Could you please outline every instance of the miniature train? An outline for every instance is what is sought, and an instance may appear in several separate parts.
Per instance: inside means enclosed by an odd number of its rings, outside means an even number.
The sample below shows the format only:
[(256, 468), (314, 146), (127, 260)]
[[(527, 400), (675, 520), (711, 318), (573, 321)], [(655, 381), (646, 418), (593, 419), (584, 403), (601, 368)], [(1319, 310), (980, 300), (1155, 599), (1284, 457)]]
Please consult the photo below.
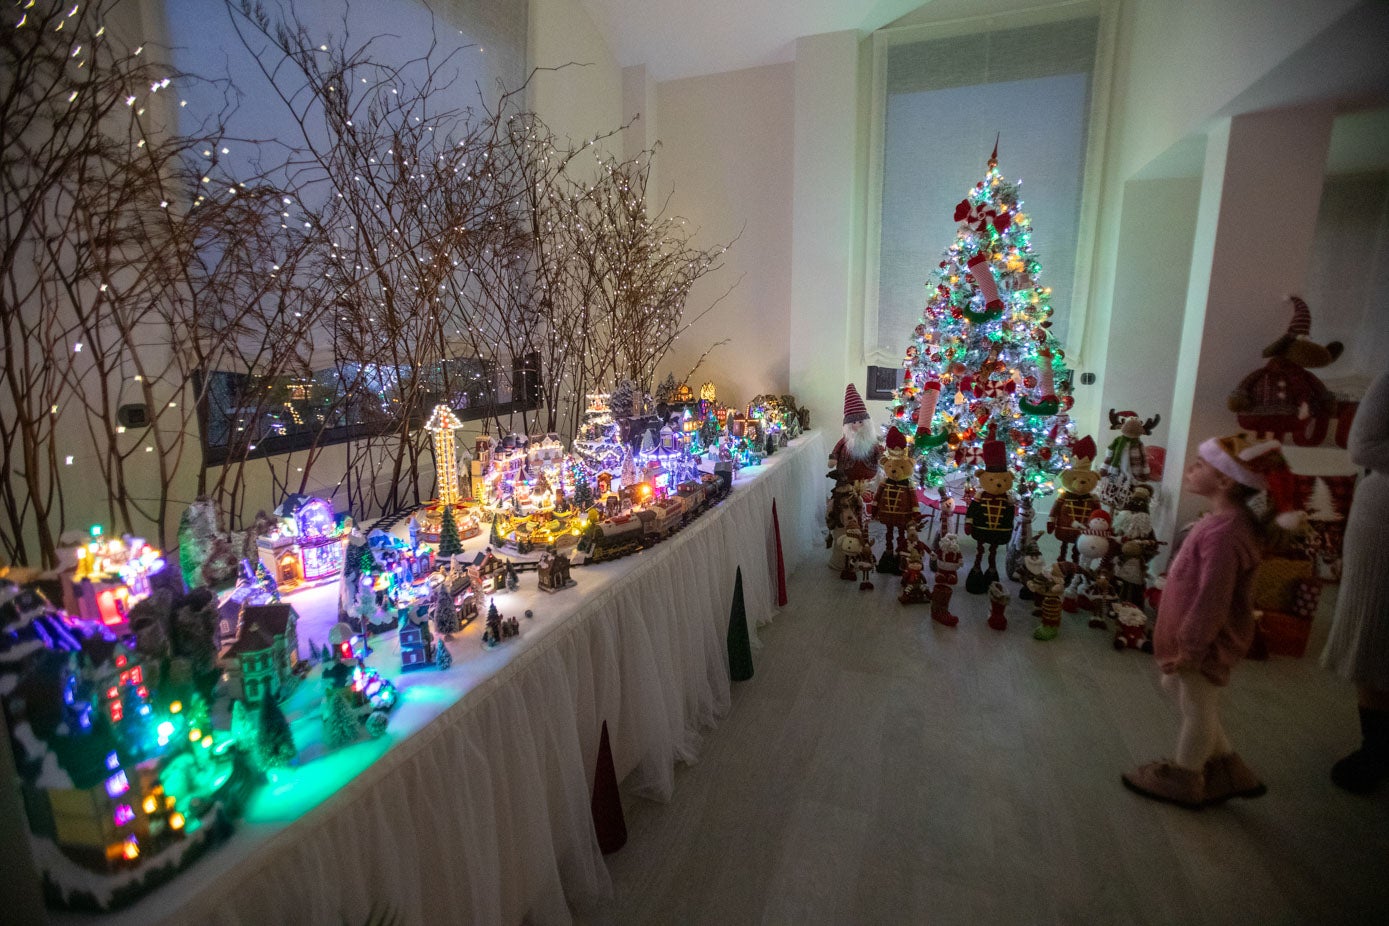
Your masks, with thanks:
[(633, 510), (613, 518), (604, 520), (591, 527), (581, 546), (587, 554), (587, 562), (601, 562), (625, 556), (660, 542), (711, 506), (726, 497), (731, 489), (732, 481), (731, 472), (721, 471), (711, 474), (701, 474), (700, 479), (681, 483), (674, 494), (646, 508)]

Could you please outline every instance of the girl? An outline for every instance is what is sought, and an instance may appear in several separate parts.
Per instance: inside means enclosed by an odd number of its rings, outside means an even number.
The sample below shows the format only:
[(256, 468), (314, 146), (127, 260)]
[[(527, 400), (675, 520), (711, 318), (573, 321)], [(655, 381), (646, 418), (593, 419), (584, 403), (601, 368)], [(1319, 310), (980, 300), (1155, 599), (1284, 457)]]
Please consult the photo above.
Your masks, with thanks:
[[(1289, 476), (1278, 441), (1251, 442), (1246, 434), (1203, 441), (1183, 480), (1184, 489), (1209, 500), (1212, 510), (1193, 527), (1169, 567), (1154, 634), (1154, 654), (1164, 675), (1163, 686), (1176, 697), (1182, 721), (1174, 761), (1155, 761), (1123, 774), (1123, 785), (1145, 796), (1195, 809), (1233, 797), (1257, 797), (1267, 790), (1257, 776), (1233, 750), (1219, 720), (1218, 699), (1220, 689), (1229, 683), (1231, 668), (1246, 652), (1253, 637), (1254, 619), (1250, 604), (1250, 585), (1261, 554), (1262, 526), (1247, 504), (1264, 489), (1282, 503)], [(1297, 521), (1280, 515), (1280, 523), (1290, 527)]]

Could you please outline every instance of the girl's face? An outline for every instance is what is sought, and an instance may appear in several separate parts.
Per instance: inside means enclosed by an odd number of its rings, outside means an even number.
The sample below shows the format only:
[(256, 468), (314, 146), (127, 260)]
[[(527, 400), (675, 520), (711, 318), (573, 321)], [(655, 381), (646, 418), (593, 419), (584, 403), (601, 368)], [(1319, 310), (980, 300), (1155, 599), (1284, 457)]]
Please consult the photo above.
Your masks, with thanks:
[(1203, 497), (1211, 498), (1227, 493), (1234, 481), (1198, 456), (1184, 471), (1183, 485), (1186, 490)]

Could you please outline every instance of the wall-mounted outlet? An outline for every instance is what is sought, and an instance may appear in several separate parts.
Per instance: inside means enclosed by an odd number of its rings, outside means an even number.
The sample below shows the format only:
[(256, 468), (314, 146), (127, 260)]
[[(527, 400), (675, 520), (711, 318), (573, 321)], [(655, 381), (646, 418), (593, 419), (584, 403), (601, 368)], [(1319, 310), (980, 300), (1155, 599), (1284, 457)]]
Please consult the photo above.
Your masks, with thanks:
[(1083, 372), (1080, 376), (1080, 381), (1081, 385), (1093, 385), (1096, 381), (1096, 375), (1092, 372)]

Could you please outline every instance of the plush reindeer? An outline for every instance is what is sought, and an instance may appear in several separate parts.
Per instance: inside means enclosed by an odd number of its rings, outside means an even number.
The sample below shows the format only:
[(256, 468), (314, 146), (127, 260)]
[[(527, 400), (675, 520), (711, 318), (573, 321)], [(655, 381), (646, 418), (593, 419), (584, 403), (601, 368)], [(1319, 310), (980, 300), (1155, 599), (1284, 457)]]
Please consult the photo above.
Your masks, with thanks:
[(1105, 460), (1100, 469), (1101, 480), (1100, 497), (1115, 510), (1122, 508), (1134, 486), (1149, 481), (1150, 471), (1142, 438), (1151, 434), (1162, 418), (1158, 413), (1144, 420), (1134, 411), (1119, 412), (1111, 408), (1108, 414), (1111, 429), (1121, 432), (1110, 443)]

